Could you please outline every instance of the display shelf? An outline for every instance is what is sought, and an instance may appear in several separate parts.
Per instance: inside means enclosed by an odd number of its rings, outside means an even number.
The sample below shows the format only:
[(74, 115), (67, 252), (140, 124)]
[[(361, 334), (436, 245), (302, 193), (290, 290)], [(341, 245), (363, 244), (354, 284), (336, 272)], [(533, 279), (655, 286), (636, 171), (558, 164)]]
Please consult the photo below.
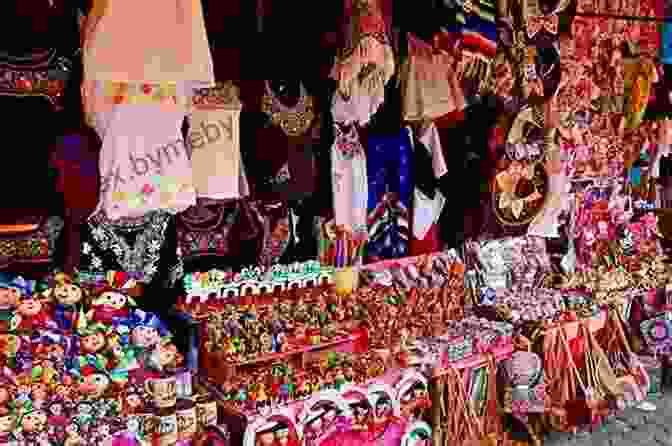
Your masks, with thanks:
[(294, 348), (288, 351), (259, 356), (252, 360), (236, 362), (228, 362), (220, 352), (211, 352), (200, 355), (200, 364), (203, 372), (217, 384), (222, 384), (239, 373), (243, 369), (250, 367), (261, 366), (270, 362), (278, 362), (291, 363), (303, 368), (315, 354), (328, 352), (347, 353), (360, 353), (368, 350), (368, 331), (363, 327), (350, 335), (318, 344)]

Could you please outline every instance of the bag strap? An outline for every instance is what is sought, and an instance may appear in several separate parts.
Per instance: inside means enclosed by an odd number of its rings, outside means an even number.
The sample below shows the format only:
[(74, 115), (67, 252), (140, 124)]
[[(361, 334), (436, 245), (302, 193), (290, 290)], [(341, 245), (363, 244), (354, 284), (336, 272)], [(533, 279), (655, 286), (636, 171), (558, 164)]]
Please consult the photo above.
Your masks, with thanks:
[[(587, 391), (587, 388), (579, 372), (579, 370), (574, 362), (566, 335), (564, 330), (560, 329), (557, 329), (559, 339), (563, 346), (565, 350), (569, 367), (568, 368), (575, 376), (576, 380), (582, 391)], [(579, 331), (580, 332), (582, 325), (579, 325)]]
[(485, 421), (484, 425), (485, 429), (484, 435), (488, 435), (494, 432), (497, 434), (497, 438), (503, 438), (501, 436), (503, 429), (499, 412), (498, 396), (497, 389), (497, 365), (495, 355), (491, 353), (488, 356), (488, 387), (486, 395), (487, 399), (486, 408), (484, 415)]

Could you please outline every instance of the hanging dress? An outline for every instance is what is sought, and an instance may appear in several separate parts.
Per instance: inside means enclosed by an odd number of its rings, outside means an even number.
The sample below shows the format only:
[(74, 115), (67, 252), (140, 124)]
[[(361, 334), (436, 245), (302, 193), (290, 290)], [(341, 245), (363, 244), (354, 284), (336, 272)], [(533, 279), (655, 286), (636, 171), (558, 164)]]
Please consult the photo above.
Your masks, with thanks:
[(344, 128), (334, 125), (335, 137), (331, 152), (334, 210), (336, 225), (350, 226), (360, 237), (366, 238), (367, 224), (367, 208), (368, 192), (367, 177), (366, 154), (360, 142), (358, 133), (354, 126), (348, 126)]
[[(211, 87), (214, 83), (213, 67), (199, 0), (179, 0), (168, 6), (156, 0), (137, 2), (126, 0), (111, 0), (92, 34), (88, 36), (83, 49), (84, 81), (82, 85), (83, 104), (87, 122), (96, 130), (102, 141), (99, 170), (102, 180), (101, 192), (96, 212), (105, 211), (108, 218), (138, 217), (160, 208), (174, 214), (196, 202), (191, 165), (181, 133), (182, 122), (190, 106), (193, 87)], [(148, 32), (147, 18), (151, 18), (151, 32)]]
[(407, 256), (410, 227), (409, 222), (409, 213), (414, 185), (413, 176), (413, 147), (410, 128), (402, 128), (397, 135), (369, 135), (367, 154), (368, 200), (368, 229), (369, 233), (368, 256), (370, 261), (376, 261)]
[(191, 157), (195, 190), (198, 197), (217, 199), (232, 199), (241, 197), (240, 183), (241, 173), (240, 146), (240, 132), (239, 123), (242, 104), (238, 97), (237, 87), (231, 83), (219, 84), (216, 88), (199, 90), (193, 101), (194, 109), (190, 117), (189, 145), (191, 150)]

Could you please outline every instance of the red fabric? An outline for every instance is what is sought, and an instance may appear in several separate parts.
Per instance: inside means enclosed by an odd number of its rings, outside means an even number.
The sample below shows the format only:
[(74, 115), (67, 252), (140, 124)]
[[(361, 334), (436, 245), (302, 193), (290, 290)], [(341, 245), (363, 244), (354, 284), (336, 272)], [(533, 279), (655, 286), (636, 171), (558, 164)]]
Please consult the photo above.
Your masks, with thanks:
[(433, 224), (424, 239), (418, 239), (412, 236), (409, 245), (409, 256), (416, 256), (436, 252), (441, 250), (440, 229), (439, 224)]

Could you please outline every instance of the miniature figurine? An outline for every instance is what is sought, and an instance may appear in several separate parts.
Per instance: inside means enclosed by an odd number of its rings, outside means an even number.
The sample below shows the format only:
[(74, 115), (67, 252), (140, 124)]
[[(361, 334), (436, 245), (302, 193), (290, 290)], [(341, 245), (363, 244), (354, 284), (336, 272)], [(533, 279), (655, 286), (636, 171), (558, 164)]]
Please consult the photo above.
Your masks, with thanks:
[(161, 341), (161, 337), (158, 329), (153, 326), (147, 325), (140, 325), (133, 328), (131, 335), (131, 341), (134, 346), (146, 349), (150, 349), (158, 345)]
[(17, 305), (21, 296), (21, 292), (18, 288), (2, 284), (0, 286), (0, 332), (5, 332), (9, 330), (10, 324)]

